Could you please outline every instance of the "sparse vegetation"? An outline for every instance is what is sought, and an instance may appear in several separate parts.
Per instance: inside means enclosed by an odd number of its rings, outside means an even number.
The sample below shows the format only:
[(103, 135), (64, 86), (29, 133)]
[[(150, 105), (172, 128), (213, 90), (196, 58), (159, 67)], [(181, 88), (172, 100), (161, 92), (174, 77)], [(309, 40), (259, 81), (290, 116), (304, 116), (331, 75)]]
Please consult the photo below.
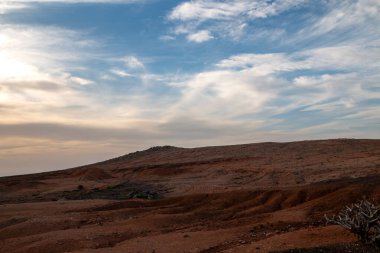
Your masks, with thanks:
[(133, 198), (146, 199), (157, 199), (157, 193), (152, 192), (148, 191), (134, 191), (129, 194), (129, 198)]
[(89, 188), (86, 189), (83, 185), (78, 185), (76, 190), (70, 191), (64, 191), (59, 193), (59, 197), (68, 199), (73, 200), (96, 199), (112, 199), (116, 200), (137, 199), (143, 199), (154, 200), (160, 198), (159, 189), (151, 185), (142, 183), (137, 183), (126, 181), (116, 185), (111, 185), (100, 187), (101, 188), (96, 187), (91, 189)]
[(330, 219), (326, 214), (325, 217), (328, 222), (332, 224), (336, 224), (340, 225), (349, 230), (357, 236), (361, 243), (366, 244), (372, 245), (380, 247), (380, 205), (370, 201), (364, 199), (360, 201), (349, 206), (344, 207), (339, 213), (338, 215), (334, 215)]
[(354, 244), (339, 244), (337, 245), (323, 246), (319, 247), (307, 248), (292, 249), (281, 251), (275, 251), (269, 253), (376, 253), (380, 252), (374, 247), (368, 246), (370, 245)]

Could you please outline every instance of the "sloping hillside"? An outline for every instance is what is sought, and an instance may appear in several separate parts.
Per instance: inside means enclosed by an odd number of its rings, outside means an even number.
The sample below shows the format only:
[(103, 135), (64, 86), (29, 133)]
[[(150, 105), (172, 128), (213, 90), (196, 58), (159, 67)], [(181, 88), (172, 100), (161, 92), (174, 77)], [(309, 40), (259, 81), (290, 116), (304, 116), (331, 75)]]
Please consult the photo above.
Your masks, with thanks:
[(336, 140), (307, 141), (286, 143), (266, 143), (197, 148), (156, 147), (95, 164), (61, 171), (0, 178), (0, 252), (165, 252), (265, 252), (352, 242), (356, 239), (338, 226), (326, 226), (322, 217), (326, 213), (336, 212), (344, 205), (355, 201), (363, 196), (370, 196), (380, 200), (380, 140), (363, 140), (340, 139)]

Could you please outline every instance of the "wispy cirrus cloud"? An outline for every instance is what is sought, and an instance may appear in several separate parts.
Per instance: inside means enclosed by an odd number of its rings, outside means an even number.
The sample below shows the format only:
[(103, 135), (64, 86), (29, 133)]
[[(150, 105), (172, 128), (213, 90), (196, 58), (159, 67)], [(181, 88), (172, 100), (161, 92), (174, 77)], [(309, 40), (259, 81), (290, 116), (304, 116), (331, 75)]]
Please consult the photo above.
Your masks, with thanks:
[[(113, 118), (112, 112), (130, 116), (136, 112), (137, 107), (124, 105), (124, 110), (120, 109), (118, 104), (108, 109), (108, 104), (111, 100), (110, 88), (101, 85), (95, 71), (86, 67), (88, 62), (103, 61), (104, 54), (99, 51), (99, 43), (89, 37), (87, 33), (54, 26), (40, 26), (12, 25), (0, 25), (0, 106), (6, 106), (7, 109), (2, 111), (2, 116), (0, 120), (1, 124), (16, 122), (65, 122), (69, 121), (73, 124), (88, 124), (91, 120), (93, 124), (98, 124), (97, 115), (103, 111), (103, 117), (107, 117), (109, 111), (109, 118)], [(104, 89), (105, 94), (99, 94), (89, 87), (96, 84), (100, 89)], [(97, 103), (102, 96), (103, 103)], [(114, 124), (109, 119), (108, 124)]]
[(126, 56), (120, 59), (123, 63), (124, 63), (127, 68), (132, 69), (144, 69), (145, 67), (144, 63), (139, 59), (135, 56)]
[(31, 8), (35, 6), (37, 4), (51, 3), (62, 4), (126, 4), (143, 3), (147, 1), (145, 0), (4, 0), (0, 2), (0, 14), (5, 14), (9, 12), (22, 10), (23, 9)]
[[(363, 111), (373, 111), (377, 106), (372, 102), (380, 100), (380, 94), (376, 91), (379, 87), (377, 82), (379, 69), (380, 53), (378, 48), (353, 45), (302, 50), (292, 53), (256, 54), (241, 54), (219, 61), (212, 70), (196, 74), (182, 83), (183, 96), (171, 109), (170, 113), (172, 117), (181, 118), (184, 112), (193, 118), (232, 121), (237, 121), (241, 123), (256, 122), (256, 130), (282, 128), (300, 132), (310, 124), (324, 124), (335, 121), (334, 126), (348, 128), (346, 117), (356, 114), (357, 110)], [(307, 111), (314, 119), (302, 123), (302, 118), (291, 119), (296, 115)], [(362, 123), (368, 121), (368, 126), (373, 126), (374, 116), (371, 112), (371, 118), (366, 118), (363, 113)], [(380, 121), (380, 116), (375, 119)]]
[(257, 19), (263, 19), (274, 16), (305, 3), (308, 0), (284, 1), (273, 1), (261, 0), (257, 1), (239, 0), (228, 1), (208, 0), (198, 0), (194, 1), (187, 1), (180, 4), (173, 9), (168, 15), (168, 19), (176, 24), (175, 33), (183, 33), (188, 34), (187, 39), (193, 42), (204, 42), (208, 40), (193, 40), (192, 36), (203, 31), (208, 31), (208, 39), (214, 36), (223, 37), (227, 36), (235, 40), (239, 38), (250, 21)]
[(193, 42), (200, 43), (208, 41), (214, 38), (210, 33), (210, 32), (206, 30), (202, 30), (194, 33), (191, 33), (187, 35), (187, 40)]
[(5, 0), (2, 2), (9, 3), (52, 3), (56, 2), (63, 3), (107, 3), (124, 3), (129, 4), (127, 3), (143, 2), (143, 0)]
[(310, 18), (310, 20), (305, 20), (308, 23), (291, 36), (286, 37), (287, 44), (292, 44), (296, 43), (302, 46), (306, 43), (307, 45), (316, 47), (321, 46), (341, 44), (351, 44), (355, 43), (360, 45), (375, 46), (379, 45), (380, 30), (378, 29), (378, 25), (380, 22), (380, 3), (375, 0), (351, 0), (347, 1), (326, 1), (325, 7), (327, 12), (319, 16)]
[(70, 74), (65, 72), (72, 62), (78, 62), (91, 57), (88, 49), (97, 45), (95, 41), (87, 38), (84, 34), (72, 30), (51, 26), (2, 25), (1, 25), (0, 26), (0, 81), (39, 80), (66, 79), (70, 77)]
[(14, 11), (27, 8), (30, 7), (25, 3), (19, 2), (15, 2), (4, 1), (0, 2), (0, 14), (3, 14)]
[(207, 0), (198, 0), (194, 1), (186, 1), (176, 6), (168, 15), (168, 19), (175, 25), (171, 35), (192, 34), (196, 33), (200, 30), (207, 30), (211, 36), (215, 38), (224, 39), (226, 38), (237, 41), (246, 35), (252, 40), (256, 39), (265, 33), (265, 37), (269, 37), (276, 36), (281, 43), (290, 44), (298, 43), (302, 41), (311, 41), (316, 39), (316, 37), (320, 37), (316, 43), (327, 43), (343, 41), (356, 35), (358, 40), (361, 36), (357, 34), (365, 34), (364, 39), (371, 37), (372, 40), (377, 40), (378, 34), (377, 24), (379, 23), (380, 9), (379, 2), (375, 0), (359, 0), (337, 1), (330, 0), (321, 2), (319, 7), (326, 11), (324, 14), (310, 15), (300, 21), (306, 24), (293, 31), (287, 31), (282, 29), (271, 27), (267, 28), (263, 31), (256, 27), (258, 22), (278, 16), (285, 12), (292, 11), (296, 11), (301, 8), (307, 8), (312, 2), (308, 0), (286, 1), (271, 1), (263, 0), (255, 1), (237, 0), (231, 1)]
[[(347, 1), (339, 2), (331, 1), (330, 6), (329, 4), (330, 11), (311, 26), (309, 31), (313, 35), (324, 34), (329, 32), (333, 30), (343, 30), (347, 31), (361, 27), (364, 25), (368, 27), (374, 32), (372, 25), (376, 20), (379, 21), (380, 19), (379, 15), (380, 13), (380, 5), (379, 1), (373, 0), (359, 0), (357, 1)], [(370, 34), (366, 35), (370, 37)], [(368, 30), (364, 31), (368, 32)]]
[(51, 108), (65, 107), (69, 105), (84, 105), (88, 100), (78, 92), (76, 86), (88, 85), (93, 82), (82, 76), (78, 76), (74, 70), (80, 68), (85, 59), (91, 58), (89, 49), (97, 44), (76, 31), (56, 27), (16, 25), (8, 25), (0, 25), (0, 105), (7, 105), (10, 109), (2, 112), (1, 123), (35, 120), (42, 115), (44, 119), (49, 121), (60, 119), (57, 115), (51, 112)]
[(258, 71), (266, 73), (293, 71), (301, 69), (328, 70), (341, 70), (362, 71), (377, 70), (380, 66), (379, 62), (380, 58), (379, 54), (380, 50), (378, 47), (374, 47), (363, 45), (361, 46), (354, 44), (352, 45), (347, 45), (327, 47), (322, 47), (297, 51), (293, 53), (256, 54), (243, 54), (232, 56), (217, 63), (217, 66), (223, 68), (240, 68), (251, 67)]
[(170, 19), (174, 20), (189, 21), (194, 20), (199, 22), (203, 22), (209, 20), (230, 20), (239, 17), (244, 16), (250, 19), (261, 18), (267, 18), (265, 17), (276, 15), (281, 12), (305, 2), (304, 0), (288, 1), (271, 1), (261, 0), (257, 1), (237, 0), (230, 1), (204, 0), (198, 0), (194, 1), (188, 1), (180, 4), (172, 10), (169, 16)]

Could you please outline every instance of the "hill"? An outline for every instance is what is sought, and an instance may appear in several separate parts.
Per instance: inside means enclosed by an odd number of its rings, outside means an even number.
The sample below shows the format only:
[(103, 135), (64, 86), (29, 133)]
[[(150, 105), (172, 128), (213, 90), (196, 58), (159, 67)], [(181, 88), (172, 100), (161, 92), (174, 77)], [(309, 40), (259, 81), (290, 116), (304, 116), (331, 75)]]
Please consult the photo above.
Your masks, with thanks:
[(0, 178), (0, 252), (158, 252), (266, 252), (301, 248), (325, 246), (352, 243), (356, 239), (339, 227), (325, 225), (323, 214), (335, 212), (345, 205), (365, 196), (380, 200), (380, 140), (335, 139), (281, 143), (264, 143), (198, 148), (182, 148), (169, 146), (155, 147), (91, 165), (59, 171)]

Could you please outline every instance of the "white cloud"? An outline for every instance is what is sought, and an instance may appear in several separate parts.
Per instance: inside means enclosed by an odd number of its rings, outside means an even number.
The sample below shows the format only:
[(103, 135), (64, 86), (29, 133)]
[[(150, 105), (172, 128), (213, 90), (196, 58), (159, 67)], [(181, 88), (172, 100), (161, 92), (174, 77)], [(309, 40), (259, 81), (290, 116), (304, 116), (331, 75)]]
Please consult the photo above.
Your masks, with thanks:
[[(92, 152), (102, 154), (105, 143), (120, 154), (157, 144), (170, 144), (184, 146), (210, 145), (259, 141), (333, 137), (348, 135), (353, 136), (378, 137), (379, 110), (376, 101), (380, 100), (379, 86), (380, 60), (379, 33), (376, 29), (378, 3), (370, 0), (342, 2), (340, 10), (348, 10), (355, 18), (333, 9), (319, 20), (311, 18), (310, 29), (299, 32), (297, 42), (303, 37), (318, 36), (325, 33), (334, 35), (338, 31), (356, 27), (347, 39), (321, 46), (287, 52), (262, 54), (254, 53), (238, 54), (219, 60), (205, 70), (194, 73), (149, 73), (147, 64), (150, 60), (131, 55), (107, 57), (99, 54), (97, 42), (89, 39), (86, 33), (62, 28), (20, 25), (0, 25), (0, 133), (4, 136), (0, 149), (0, 157), (6, 157), (7, 153), (17, 154), (16, 149), (26, 153), (35, 148), (29, 158), (42, 153), (49, 147), (71, 149), (70, 154), (78, 153), (86, 147), (93, 147)], [(274, 16), (305, 1), (225, 1), (197, 0), (184, 2), (171, 12), (170, 18), (176, 25), (172, 33), (161, 39), (173, 39), (173, 35), (182, 35), (190, 41), (199, 43), (225, 36), (235, 39), (240, 37), (246, 31), (249, 21)], [(88, 62), (93, 60), (106, 69), (95, 74)], [(37, 1), (11, 1), (22, 8), (33, 5)], [(127, 85), (108, 85), (122, 80), (118, 77), (126, 78), (120, 82)], [(267, 37), (272, 35), (259, 30), (260, 36)], [(278, 37), (287, 32), (277, 28)], [(367, 135), (363, 134), (359, 127), (366, 128)], [(354, 35), (360, 27), (360, 35)]]
[[(217, 62), (212, 69), (191, 75), (185, 73), (180, 79), (177, 75), (159, 75), (148, 73), (142, 60), (135, 56), (126, 56), (112, 61), (109, 72), (101, 75), (106, 82), (114, 81), (116, 76), (123, 77), (139, 77), (145, 86), (135, 90), (133, 94), (118, 94), (106, 89), (101, 95), (108, 94), (99, 104), (99, 96), (74, 89), (75, 84), (85, 85), (97, 81), (84, 79), (77, 73), (72, 73), (72, 68), (79, 67), (84, 60), (94, 57), (90, 52), (98, 43), (86, 38), (86, 34), (56, 27), (1, 25), (0, 30), (0, 74), (1, 88), (0, 105), (7, 105), (18, 109), (25, 119), (35, 119), (44, 114), (46, 119), (54, 121), (59, 120), (48, 108), (66, 108), (61, 110), (61, 119), (70, 120), (84, 124), (97, 121), (97, 112), (104, 111), (104, 119), (119, 119), (104, 121), (112, 124), (125, 123), (154, 116), (154, 120), (159, 121), (183, 117), (184, 112), (197, 118), (220, 122), (224, 119), (232, 121), (249, 114), (256, 121), (263, 122), (276, 113), (285, 113), (295, 109), (318, 110), (340, 106), (345, 110), (351, 109), (362, 101), (378, 98), (378, 94), (369, 90), (377, 84), (375, 76), (379, 69), (380, 55), (379, 47), (363, 45), (349, 44), (297, 51), (293, 53), (253, 54), (238, 54)], [(190, 40), (200, 43), (212, 38), (211, 31), (203, 30), (193, 33), (184, 26), (182, 30)], [(161, 88), (169, 87), (176, 95), (160, 93), (160, 101), (151, 98), (156, 96), (154, 89), (150, 90), (152, 83)], [(14, 109), (9, 109), (7, 114), (1, 119), (5, 122), (15, 120)], [(299, 70), (317, 71), (315, 75), (294, 74)], [(204, 16), (217, 19), (217, 11)], [(27, 109), (31, 104), (39, 106), (32, 110)], [(222, 14), (221, 20), (226, 19), (230, 14)], [(51, 89), (59, 85), (61, 92)], [(293, 78), (287, 78), (286, 73), (292, 73)], [(115, 61), (121, 66), (111, 66)], [(67, 94), (62, 98), (58, 98), (62, 93)], [(204, 1), (212, 4), (216, 1)], [(96, 104), (95, 108), (90, 108), (92, 104)], [(327, 71), (338, 73), (323, 73)], [(261, 114), (267, 114), (267, 119)], [(235, 6), (232, 11), (239, 8)], [(71, 106), (77, 106), (75, 110)]]
[(227, 19), (245, 11), (248, 7), (249, 3), (239, 2), (235, 1), (231, 1), (230, 3), (214, 1), (192, 1), (190, 2), (185, 2), (175, 7), (169, 15), (169, 19), (176, 20), (181, 20), (185, 21), (192, 20), (197, 20), (204, 21), (208, 19)]
[(325, 47), (300, 51), (289, 54), (284, 53), (266, 54), (242, 54), (233, 56), (227, 59), (223, 60), (215, 65), (221, 68), (243, 68), (252, 67), (255, 73), (260, 73), (263, 75), (281, 71), (283, 72), (304, 69), (327, 70), (347, 70), (354, 71), (363, 70), (367, 71), (372, 70), (376, 70), (380, 68), (380, 47), (370, 47), (355, 45), (344, 45), (346, 46)]
[(224, 68), (245, 68), (254, 67), (257, 74), (261, 72), (262, 75), (273, 73), (274, 71), (287, 70), (296, 68), (295, 64), (292, 64), (289, 60), (286, 54), (282, 53), (278, 53), (274, 54), (243, 54), (231, 56), (230, 58), (222, 60), (216, 64), (217, 67)]
[(170, 35), (162, 35), (164, 36), (160, 36), (160, 40), (165, 41), (170, 41), (175, 39), (175, 37)]
[(327, 112), (333, 112), (339, 110), (346, 109), (350, 109), (355, 107), (356, 105), (356, 101), (352, 98), (346, 98), (348, 99), (343, 98), (336, 101), (329, 103), (317, 104), (310, 106), (303, 110), (301, 111), (311, 111), (315, 110)]
[(343, 44), (347, 43), (351, 44), (355, 43), (359, 45), (372, 45), (377, 46), (379, 43), (380, 30), (378, 28), (380, 21), (380, 2), (376, 0), (349, 0), (347, 1), (327, 1), (325, 6), (327, 11), (319, 16), (313, 16), (303, 28), (298, 31), (292, 36), (286, 39), (288, 45), (306, 43), (310, 46), (320, 46)]
[(68, 78), (75, 83), (82, 85), (88, 85), (93, 83), (93, 81), (78, 77), (73, 76), (73, 77)]
[(255, 1), (245, 0), (220, 1), (216, 0), (196, 0), (192, 1), (188, 1), (180, 4), (173, 9), (168, 16), (168, 19), (176, 23), (175, 34), (191, 34), (207, 21), (209, 21), (209, 24), (205, 25), (206, 29), (222, 37), (228, 34), (231, 38), (236, 39), (240, 37), (247, 25), (246, 21), (265, 18), (277, 15), (284, 11), (298, 6), (308, 1), (306, 0), (280, 1), (273, 1), (259, 0)]
[[(15, 122), (37, 122), (41, 121), (52, 122), (77, 122), (96, 123), (95, 115), (104, 110), (104, 104), (97, 103), (97, 94), (90, 95), (85, 86), (95, 81), (86, 79), (78, 75), (78, 70), (88, 71), (82, 67), (89, 61), (98, 57), (96, 51), (98, 44), (87, 38), (87, 34), (57, 27), (50, 27), (15, 25), (0, 25), (0, 107), (2, 108), (0, 124)], [(135, 110), (130, 109), (131, 113)]]
[(71, 30), (54, 27), (28, 26), (18, 25), (0, 25), (0, 81), (18, 81), (22, 80), (57, 81), (63, 81), (72, 75), (66, 72), (68, 68), (72, 68), (72, 62), (79, 62), (90, 57), (86, 50), (97, 45), (95, 42), (86, 38), (81, 33)]
[(44, 3), (70, 4), (83, 3), (94, 3), (121, 4), (125, 4), (142, 3), (147, 1), (145, 0), (4, 0), (0, 2), (0, 14), (5, 14), (12, 11), (15, 11), (27, 8), (31, 8), (37, 4)]
[(12, 11), (16, 11), (16, 10), (28, 8), (29, 6), (23, 3), (14, 3), (6, 1), (2, 1), (1, 3), (0, 1), (0, 14), (4, 14)]
[(136, 77), (135, 81), (139, 80), (143, 83), (144, 76), (148, 74), (146, 67), (142, 60), (141, 60), (135, 56), (128, 55), (120, 58), (111, 58), (111, 60), (106, 60), (113, 66), (108, 70), (108, 74), (103, 75), (100, 77), (104, 80), (116, 80), (111, 75), (123, 78)]
[(184, 87), (183, 96), (176, 105), (171, 108), (171, 117), (175, 115), (176, 117), (185, 116), (184, 113), (192, 118), (196, 118), (214, 120), (231, 119), (247, 113), (253, 113), (258, 112), (263, 104), (273, 97), (270, 87), (263, 89), (268, 84), (267, 80), (256, 77), (251, 74), (249, 70), (233, 71), (235, 70), (217, 70), (200, 73), (194, 76), (186, 82), (186, 86)]
[(124, 56), (126, 57), (122, 58), (122, 62), (124, 63), (127, 68), (134, 69), (144, 69), (145, 67), (143, 63), (137, 58), (134, 56)]
[(182, 3), (175, 7), (169, 15), (169, 19), (174, 20), (180, 20), (185, 21), (196, 20), (200, 22), (203, 22), (207, 20), (230, 20), (235, 18), (244, 16), (250, 19), (263, 18), (270, 16), (276, 15), (281, 12), (305, 2), (305, 0), (281, 1), (272, 1), (260, 0), (256, 1), (242, 0), (223, 1), (211, 0), (196, 0)]
[(210, 33), (210, 32), (206, 30), (202, 30), (195, 33), (188, 34), (186, 38), (187, 38), (187, 40), (192, 42), (201, 43), (208, 41), (214, 38)]
[(316, 13), (309, 10), (304, 14), (310, 16), (302, 22), (306, 22), (302, 28), (298, 28), (294, 31), (284, 30), (279, 27), (273, 29), (266, 27), (264, 31), (257, 27), (252, 21), (270, 18), (282, 14), (283, 12), (306, 6), (313, 1), (307, 0), (277, 0), (273, 1), (259, 0), (255, 1), (245, 0), (234, 0), (230, 1), (214, 0), (196, 0), (184, 2), (178, 5), (168, 14), (168, 18), (174, 25), (173, 34), (176, 35), (184, 34), (185, 35), (193, 33), (199, 30), (208, 30), (217, 38), (229, 38), (236, 41), (245, 35), (250, 39), (254, 40), (261, 36), (262, 39), (271, 38), (276, 38), (281, 44), (292, 45), (304, 41), (315, 44), (326, 45), (332, 41), (339, 42), (354, 39), (359, 42), (367, 42), (379, 40), (380, 3), (376, 0), (323, 1), (320, 3), (325, 13)]
[(4, 4), (16, 4), (41, 3), (114, 3), (127, 4), (139, 2), (143, 2), (143, 0), (3, 0)]
[(31, 64), (20, 59), (14, 58), (13, 54), (3, 50), (0, 54), (0, 81), (20, 80), (24, 80), (26, 79), (31, 80), (35, 80), (48, 79), (49, 75), (46, 74), (39, 71), (37, 67)]
[(130, 3), (137, 2), (140, 0), (3, 0), (3, 2), (10, 3), (34, 3), (53, 2), (58, 2), (77, 3), (102, 3), (106, 2), (115, 3), (115, 2), (122, 3)]
[(311, 29), (313, 34), (320, 34), (329, 32), (335, 29), (339, 29), (346, 28), (351, 29), (358, 25), (371, 20), (371, 19), (375, 19), (380, 20), (380, 2), (376, 0), (360, 0), (356, 1), (344, 1), (340, 3), (332, 5), (331, 11), (320, 19), (315, 24)]
[(116, 75), (120, 77), (129, 77), (133, 76), (133, 75), (123, 70), (117, 69), (115, 68), (110, 70), (111, 73)]
[[(343, 116), (352, 113), (360, 107), (363, 111), (368, 110), (364, 103), (373, 99), (380, 99), (380, 94), (371, 90), (377, 87), (378, 72), (380, 68), (378, 48), (353, 46), (343, 46), (320, 48), (289, 53), (263, 54), (246, 54), (234, 55), (215, 64), (215, 69), (196, 74), (185, 81), (181, 81), (179, 86), (183, 91), (183, 97), (166, 114), (180, 118), (184, 112), (192, 117), (211, 120), (234, 119), (249, 115), (248, 120), (265, 122), (270, 125), (270, 119), (276, 115), (281, 116), (296, 110), (307, 111), (323, 111), (325, 115), (319, 115), (320, 120), (339, 121), (335, 114)], [(309, 75), (301, 74), (303, 70), (308, 70)], [(299, 124), (292, 127), (303, 128)], [(245, 121), (241, 119), (237, 121)]]

